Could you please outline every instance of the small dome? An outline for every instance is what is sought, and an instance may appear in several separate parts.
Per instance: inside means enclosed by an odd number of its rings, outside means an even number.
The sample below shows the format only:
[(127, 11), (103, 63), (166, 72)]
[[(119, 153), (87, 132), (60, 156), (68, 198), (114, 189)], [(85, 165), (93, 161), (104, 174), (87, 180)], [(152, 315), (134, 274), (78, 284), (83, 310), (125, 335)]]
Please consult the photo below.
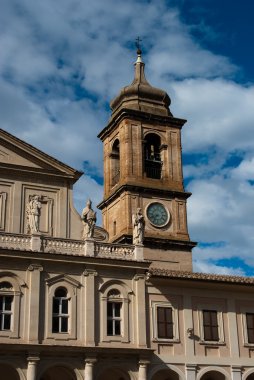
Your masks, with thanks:
[(112, 112), (112, 117), (122, 109), (132, 109), (163, 116), (171, 116), (171, 113), (169, 109), (169, 106), (171, 102), (170, 98), (166, 92), (160, 89), (151, 86), (146, 79), (144, 71), (145, 64), (143, 63), (140, 50), (137, 51), (138, 56), (137, 60), (134, 65), (135, 65), (135, 75), (132, 84), (121, 89), (120, 93), (111, 101), (110, 105)]

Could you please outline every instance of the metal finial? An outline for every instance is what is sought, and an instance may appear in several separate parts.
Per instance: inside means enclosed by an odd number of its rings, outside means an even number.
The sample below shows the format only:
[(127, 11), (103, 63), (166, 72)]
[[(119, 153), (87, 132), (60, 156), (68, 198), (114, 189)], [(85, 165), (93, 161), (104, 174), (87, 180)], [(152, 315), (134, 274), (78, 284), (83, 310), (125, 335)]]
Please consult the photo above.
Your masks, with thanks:
[(136, 45), (137, 50), (137, 54), (140, 55), (142, 54), (141, 48), (141, 44), (142, 40), (139, 36), (136, 38), (135, 46)]

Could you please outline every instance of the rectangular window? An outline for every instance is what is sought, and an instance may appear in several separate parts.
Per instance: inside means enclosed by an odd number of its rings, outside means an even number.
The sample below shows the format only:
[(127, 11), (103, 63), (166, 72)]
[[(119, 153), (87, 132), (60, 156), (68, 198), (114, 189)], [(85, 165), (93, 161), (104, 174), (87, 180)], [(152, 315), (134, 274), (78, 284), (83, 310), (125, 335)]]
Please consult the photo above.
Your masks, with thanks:
[(0, 330), (2, 331), (7, 330), (11, 330), (11, 324), (12, 308), (13, 296), (0, 296)]
[(173, 339), (173, 315), (172, 308), (168, 307), (157, 307), (157, 332), (158, 338), (167, 339)]
[(247, 332), (248, 342), (249, 343), (254, 343), (254, 313), (246, 313)]
[(120, 336), (121, 334), (121, 313), (122, 303), (120, 302), (108, 302), (107, 305), (107, 335), (110, 336)]
[(203, 310), (203, 322), (204, 336), (204, 340), (207, 341), (219, 341), (219, 329), (218, 322), (217, 311), (211, 310)]

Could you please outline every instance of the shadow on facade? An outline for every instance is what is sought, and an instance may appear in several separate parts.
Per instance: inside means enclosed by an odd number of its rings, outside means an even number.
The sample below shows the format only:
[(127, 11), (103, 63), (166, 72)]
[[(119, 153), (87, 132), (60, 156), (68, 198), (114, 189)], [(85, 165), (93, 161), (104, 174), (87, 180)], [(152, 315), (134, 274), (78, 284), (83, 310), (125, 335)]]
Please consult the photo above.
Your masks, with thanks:
[(14, 368), (9, 365), (5, 364), (0, 364), (0, 372), (1, 376), (0, 377), (1, 379), (16, 380), (20, 380), (20, 377), (18, 373)]
[(68, 368), (61, 366), (55, 366), (57, 367), (52, 367), (46, 370), (42, 375), (39, 380), (54, 380), (58, 379), (65, 380), (76, 380), (77, 377), (76, 376), (74, 372)]

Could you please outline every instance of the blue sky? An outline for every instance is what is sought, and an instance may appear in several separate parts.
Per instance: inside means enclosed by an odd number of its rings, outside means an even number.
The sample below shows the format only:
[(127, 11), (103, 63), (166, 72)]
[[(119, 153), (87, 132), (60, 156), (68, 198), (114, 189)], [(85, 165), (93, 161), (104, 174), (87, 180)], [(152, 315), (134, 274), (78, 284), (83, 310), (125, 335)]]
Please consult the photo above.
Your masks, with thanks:
[(182, 135), (184, 171), (186, 189), (193, 193), (188, 204), (188, 217), (189, 229), (192, 240), (200, 242), (193, 255), (195, 271), (242, 275), (254, 275), (253, 235), (254, 195), (254, 108), (253, 22), (254, 4), (253, 0), (167, 0), (140, 1), (106, 0), (46, 0), (42, 1), (28, 0), (0, 0), (1, 9), (0, 18), (0, 113), (1, 127), (74, 167), (86, 171), (86, 175), (75, 186), (74, 197), (76, 206), (80, 211), (88, 196), (97, 204), (102, 199), (102, 145), (96, 136), (105, 125), (110, 115), (109, 102), (121, 88), (132, 81), (135, 56), (134, 40), (138, 35), (142, 38), (147, 77), (150, 83), (167, 91), (172, 99), (171, 110), (175, 116), (188, 119)]

